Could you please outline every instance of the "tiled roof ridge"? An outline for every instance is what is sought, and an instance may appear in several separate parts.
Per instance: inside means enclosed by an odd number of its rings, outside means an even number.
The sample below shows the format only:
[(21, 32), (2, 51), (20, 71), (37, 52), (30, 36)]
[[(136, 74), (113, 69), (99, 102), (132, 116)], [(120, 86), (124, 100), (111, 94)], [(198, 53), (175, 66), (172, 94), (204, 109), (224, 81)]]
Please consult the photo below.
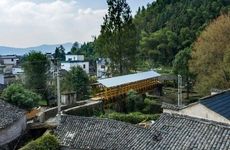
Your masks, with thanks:
[(61, 117), (61, 122), (66, 122), (64, 121), (68, 118), (66, 117), (71, 117), (75, 119), (76, 121), (76, 119), (83, 120), (83, 119), (88, 120), (96, 120), (103, 121), (107, 121), (115, 123), (119, 123), (124, 125), (128, 125), (134, 127), (142, 129), (147, 129), (130, 123), (117, 120), (116, 120), (105, 118), (92, 117), (78, 116), (63, 114)]
[(230, 124), (219, 122), (211, 120), (206, 120), (208, 119), (194, 117), (186, 115), (179, 114), (173, 113), (172, 114), (168, 113), (162, 113), (161, 117), (162, 115), (162, 117), (165, 116), (170, 116), (178, 118), (183, 118), (183, 119), (196, 121), (206, 124), (210, 124), (224, 128), (226, 128), (230, 129)]
[(183, 107), (184, 106), (179, 106), (177, 105), (164, 102), (162, 102), (162, 106), (160, 106), (164, 109), (168, 109), (175, 110), (177, 111), (182, 109)]
[(225, 93), (230, 92), (230, 89), (226, 89), (228, 90), (225, 90), (221, 92), (216, 94), (210, 95), (200, 98), (200, 100), (198, 101), (206, 100), (210, 98), (218, 96)]

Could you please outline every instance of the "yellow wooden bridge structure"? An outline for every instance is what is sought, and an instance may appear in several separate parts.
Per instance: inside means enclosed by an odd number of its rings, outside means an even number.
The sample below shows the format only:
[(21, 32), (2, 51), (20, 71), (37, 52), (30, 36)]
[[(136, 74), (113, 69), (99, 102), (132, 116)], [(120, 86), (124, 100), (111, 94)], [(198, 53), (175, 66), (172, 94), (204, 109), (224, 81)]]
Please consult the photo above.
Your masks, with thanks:
[(93, 100), (101, 99), (102, 100), (107, 103), (108, 101), (116, 99), (118, 97), (126, 95), (127, 92), (132, 89), (138, 92), (143, 92), (147, 91), (152, 90), (157, 87), (160, 83), (158, 79), (159, 76), (160, 78), (160, 74), (159, 74), (154, 71), (148, 71), (146, 72), (140, 72), (138, 73), (121, 76), (111, 78), (103, 79), (98, 80), (99, 86), (102, 90), (102, 92), (99, 92)]

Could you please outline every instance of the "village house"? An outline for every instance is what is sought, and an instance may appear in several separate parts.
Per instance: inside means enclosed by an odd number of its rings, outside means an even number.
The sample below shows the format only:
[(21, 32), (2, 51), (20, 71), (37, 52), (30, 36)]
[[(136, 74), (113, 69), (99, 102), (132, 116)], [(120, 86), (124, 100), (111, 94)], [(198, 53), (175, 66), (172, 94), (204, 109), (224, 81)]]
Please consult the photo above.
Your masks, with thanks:
[(0, 56), (0, 84), (2, 85), (6, 85), (12, 82), (16, 79), (17, 79), (21, 78), (21, 74), (22, 75), (24, 71), (23, 70), (19, 65), (19, 57), (15, 55), (4, 55)]
[(106, 74), (108, 70), (108, 64), (106, 64), (110, 62), (108, 60), (103, 58), (99, 58), (96, 62), (97, 72), (97, 77), (100, 78), (105, 78), (107, 75)]
[(66, 55), (66, 60), (63, 62), (61, 62), (61, 69), (63, 69), (67, 71), (70, 71), (72, 67), (75, 67), (80, 66), (88, 75), (89, 73), (89, 62), (84, 60), (84, 55)]
[(188, 149), (195, 149), (230, 150), (230, 126), (226, 124), (208, 120), (182, 115), (163, 113), (159, 119), (149, 128), (142, 128), (131, 124), (113, 120), (107, 119), (102, 119), (86, 117), (70, 116), (66, 115), (62, 116), (61, 121), (58, 127), (54, 131), (58, 137), (62, 150), (87, 149), (101, 149), (112, 150), (116, 149), (122, 150), (126, 150), (130, 149), (135, 150), (172, 150), (179, 149), (183, 150)]
[(181, 106), (179, 107), (171, 104), (163, 103), (162, 107), (164, 113), (173, 113), (182, 115), (186, 115), (194, 117), (206, 119), (224, 123), (226, 123), (230, 124), (230, 90), (226, 90), (226, 91), (221, 92), (213, 95), (202, 98), (197, 102), (189, 104), (190, 105), (185, 106)]
[(16, 139), (25, 131), (26, 127), (26, 116), (24, 111), (2, 100), (0, 100), (0, 111), (1, 109), (0, 118), (0, 149), (6, 150), (10, 149), (8, 144)]

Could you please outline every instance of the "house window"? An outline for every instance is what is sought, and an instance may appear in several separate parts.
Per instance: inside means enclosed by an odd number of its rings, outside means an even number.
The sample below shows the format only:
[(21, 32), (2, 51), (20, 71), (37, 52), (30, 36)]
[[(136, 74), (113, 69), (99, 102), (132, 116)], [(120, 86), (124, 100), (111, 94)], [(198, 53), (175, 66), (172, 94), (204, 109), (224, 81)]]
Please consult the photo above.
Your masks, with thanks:
[(12, 57), (11, 61), (13, 62), (14, 60)]
[(101, 65), (101, 69), (105, 69), (105, 65)]
[(86, 67), (84, 63), (83, 66), (84, 70)]

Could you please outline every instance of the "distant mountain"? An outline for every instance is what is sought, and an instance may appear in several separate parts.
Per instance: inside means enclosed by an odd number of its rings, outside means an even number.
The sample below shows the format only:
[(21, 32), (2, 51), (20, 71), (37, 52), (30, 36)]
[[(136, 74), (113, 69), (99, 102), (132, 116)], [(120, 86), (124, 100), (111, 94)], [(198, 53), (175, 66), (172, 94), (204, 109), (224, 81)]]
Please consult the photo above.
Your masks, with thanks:
[(60, 46), (61, 45), (65, 48), (66, 52), (65, 50), (66, 53), (70, 51), (73, 44), (71, 43), (65, 43), (63, 44), (54, 44), (50, 45), (46, 44), (34, 47), (23, 48), (9, 47), (4, 46), (0, 46), (0, 55), (12, 55), (14, 54), (19, 55), (23, 55), (31, 51), (31, 50), (40, 51), (43, 53), (54, 53), (56, 47)]

